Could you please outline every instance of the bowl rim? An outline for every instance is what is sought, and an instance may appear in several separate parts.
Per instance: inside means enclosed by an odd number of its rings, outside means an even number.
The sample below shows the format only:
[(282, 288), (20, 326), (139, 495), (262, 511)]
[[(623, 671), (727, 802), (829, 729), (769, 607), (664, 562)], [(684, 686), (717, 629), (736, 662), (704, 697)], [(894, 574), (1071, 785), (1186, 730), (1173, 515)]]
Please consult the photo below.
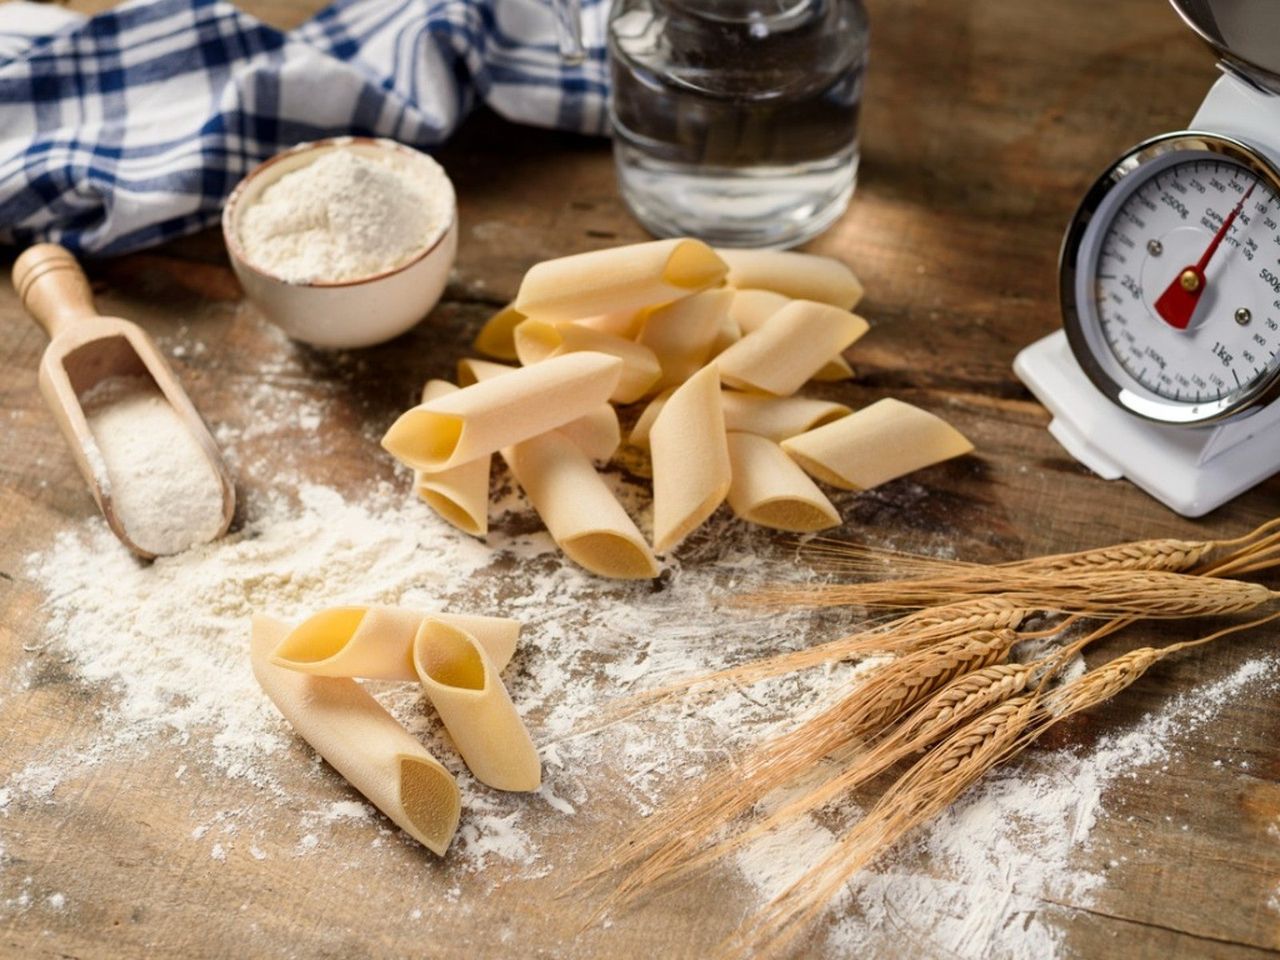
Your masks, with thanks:
[(357, 286), (381, 280), (407, 270), (435, 252), (444, 242), (457, 223), (456, 188), (448, 220), (435, 240), (405, 262), (377, 273), (340, 281), (291, 281), (258, 266), (243, 250), (232, 224), (234, 214), (248, 185), (277, 163), (298, 154), (357, 144), (369, 145), (403, 154), (410, 157), (431, 157), (424, 152), (391, 139), (365, 136), (343, 135), (302, 142), (277, 153), (251, 168), (240, 180), (225, 200), (221, 217), (221, 224), (224, 241), (231, 256), (243, 267), (264, 278), (295, 288), (312, 288), (329, 289)]

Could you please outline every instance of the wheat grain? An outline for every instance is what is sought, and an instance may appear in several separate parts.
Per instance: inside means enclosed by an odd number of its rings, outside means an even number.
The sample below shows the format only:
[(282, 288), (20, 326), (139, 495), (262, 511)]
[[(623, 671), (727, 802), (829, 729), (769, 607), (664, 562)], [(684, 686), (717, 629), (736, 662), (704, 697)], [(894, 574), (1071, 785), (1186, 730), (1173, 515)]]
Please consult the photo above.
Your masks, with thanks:
[(642, 830), (586, 877), (593, 877), (614, 866), (640, 862), (621, 882), (610, 900), (623, 901), (655, 883), (670, 881), (707, 861), (696, 855), (726, 826), (757, 804), (765, 795), (859, 738), (885, 731), (905, 713), (953, 680), (1003, 660), (1019, 637), (1013, 630), (977, 631), (941, 642), (930, 650), (906, 655), (885, 665), (840, 700), (787, 733), (763, 743), (731, 768), (715, 774), (701, 787), (684, 796), (665, 811), (660, 821)]
[(822, 911), (848, 880), (911, 830), (949, 806), (960, 794), (1015, 749), (1037, 709), (1037, 696), (1032, 693), (996, 706), (950, 735), (887, 791), (871, 811), (847, 832), (826, 856), (776, 898), (737, 936), (727, 955), (733, 957), (774, 955), (787, 946), (809, 921)]

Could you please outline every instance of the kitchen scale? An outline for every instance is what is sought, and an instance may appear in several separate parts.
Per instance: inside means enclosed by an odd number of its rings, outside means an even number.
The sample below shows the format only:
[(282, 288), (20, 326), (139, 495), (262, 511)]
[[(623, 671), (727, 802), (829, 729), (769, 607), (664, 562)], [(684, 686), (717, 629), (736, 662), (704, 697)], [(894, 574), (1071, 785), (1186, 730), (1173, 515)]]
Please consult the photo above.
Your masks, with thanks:
[(1125, 152), (1089, 189), (1068, 227), (1060, 256), (1060, 293), (1065, 328), (1025, 348), (1014, 361), (1015, 372), (1053, 415), (1050, 432), (1072, 456), (1105, 479), (1127, 478), (1181, 515), (1199, 517), (1280, 470), (1280, 140), (1280, 4), (1270, 0), (1172, 0), (1181, 17), (1220, 55), (1222, 73), (1186, 129), (1154, 137)]

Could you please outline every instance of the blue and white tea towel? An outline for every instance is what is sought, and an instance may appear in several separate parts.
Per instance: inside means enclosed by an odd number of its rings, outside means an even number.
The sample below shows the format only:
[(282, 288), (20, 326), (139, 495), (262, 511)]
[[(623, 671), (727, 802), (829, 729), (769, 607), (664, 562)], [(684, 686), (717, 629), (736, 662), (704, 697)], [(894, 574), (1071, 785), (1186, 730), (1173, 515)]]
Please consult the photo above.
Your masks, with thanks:
[(224, 198), (252, 165), (299, 141), (346, 133), (390, 137), (422, 148), (439, 144), (451, 133), (477, 98), (516, 122), (594, 134), (605, 131), (606, 70), (603, 43), (608, 0), (584, 0), (583, 32), (590, 56), (580, 67), (560, 61), (548, 0), (340, 0), (295, 31), (275, 30), (222, 0), (138, 0), (89, 19), (34, 2), (0, 3), (0, 241), (21, 244), (53, 239), (80, 253), (121, 254), (215, 224)]

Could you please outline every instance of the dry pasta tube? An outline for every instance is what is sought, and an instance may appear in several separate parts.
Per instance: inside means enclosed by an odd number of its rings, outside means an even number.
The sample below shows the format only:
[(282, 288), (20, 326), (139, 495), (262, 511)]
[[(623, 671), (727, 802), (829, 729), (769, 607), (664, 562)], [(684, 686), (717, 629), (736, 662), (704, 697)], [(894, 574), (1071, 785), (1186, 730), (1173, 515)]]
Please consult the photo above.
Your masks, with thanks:
[(520, 361), (526, 365), (574, 352), (593, 351), (616, 356), (623, 362), (623, 370), (617, 387), (609, 399), (616, 403), (631, 403), (645, 395), (661, 376), (662, 370), (657, 357), (651, 349), (632, 340), (572, 323), (551, 323), (539, 320), (525, 320), (515, 330), (515, 342)]
[(631, 445), (644, 450), (649, 450), (649, 439), (653, 424), (676, 388), (672, 387), (665, 390), (652, 400), (645, 408), (636, 422), (628, 439)]
[(407, 411), (395, 422), (382, 439), (382, 446), (399, 459), (413, 468), (436, 472), (488, 455), (502, 448), (571, 422), (605, 402), (615, 389), (624, 364), (615, 357), (591, 351), (562, 356), (482, 381)]
[(743, 332), (735, 320), (726, 312), (722, 318), (717, 333), (710, 350), (710, 356), (714, 357), (742, 338)]
[(427, 620), (413, 647), (413, 663), (425, 692), (470, 771), (481, 782), (496, 789), (525, 792), (537, 790), (541, 781), (541, 764), (532, 741), (503, 684), (480, 644), (466, 631), (437, 620)]
[(460, 387), (464, 388), (499, 375), (516, 371), (519, 367), (497, 363), (476, 358), (462, 358), (457, 361), (457, 380)]
[(649, 313), (637, 341), (653, 351), (662, 366), (662, 376), (657, 385), (658, 390), (679, 385), (704, 366), (709, 358), (733, 297), (732, 290), (708, 290)]
[(474, 339), (472, 347), (482, 354), (502, 360), (513, 361), (517, 359), (517, 355), (513, 336), (514, 328), (526, 318), (509, 305), (488, 319)]
[[(457, 528), (474, 536), (486, 536), (488, 528), (488, 506), (490, 457), (482, 457), (446, 471), (437, 472), (415, 471), (415, 487), (419, 495), (438, 515)], [(431, 380), (425, 385), (422, 396), (423, 402), (457, 391), (457, 387), (443, 380)]]
[(850, 414), (850, 408), (835, 402), (799, 397), (776, 397), (732, 391), (722, 391), (722, 400), (726, 429), (754, 434), (779, 442)]
[(831, 359), (849, 346), (866, 332), (868, 326), (865, 320), (845, 310), (812, 301), (796, 300), (779, 311), (757, 330), (743, 338), (719, 355), (715, 362), (726, 385), (745, 390), (759, 391), (775, 395), (790, 395), (802, 386)]
[(747, 521), (771, 528), (794, 532), (812, 532), (837, 526), (841, 523), (838, 511), (805, 473), (772, 440), (746, 433), (729, 432), (727, 436), (732, 478), (727, 500), (736, 515)]
[[(593, 461), (606, 462), (612, 457), (621, 443), (621, 432), (616, 411), (608, 402), (604, 402), (583, 416), (558, 428), (560, 432), (575, 442)], [(465, 385), (473, 384), (500, 375), (513, 372), (520, 368), (469, 358), (458, 361), (459, 381)]]
[(516, 480), (523, 489), (555, 541), (570, 558), (593, 574), (619, 579), (648, 579), (658, 575), (657, 562), (639, 530), (580, 448), (557, 430), (503, 450), (503, 454)]
[(654, 549), (660, 553), (669, 551), (712, 514), (727, 495), (731, 476), (718, 376), (715, 366), (708, 366), (690, 378), (672, 394), (653, 424), (649, 437), (653, 469), (653, 499)]
[(257, 614), (252, 621), (251, 666), (260, 686), (298, 735), (308, 742), (331, 766), (393, 822), (437, 855), (444, 855), (457, 828), (460, 812), (460, 796), (454, 777), (353, 679), (309, 676), (273, 665), (268, 658), (289, 630), (285, 624)]
[(690, 239), (669, 239), (594, 251), (537, 263), (526, 273), (513, 306), (526, 316), (550, 321), (589, 318), (612, 313), (624, 313), (671, 302), (722, 282), (727, 269), (723, 261), (703, 242)]
[(769, 290), (740, 289), (735, 291), (734, 297), (730, 304), (729, 315), (738, 325), (744, 335), (759, 329), (769, 318), (791, 302), (791, 298)]
[(817, 301), (850, 310), (862, 299), (863, 286), (847, 265), (833, 258), (803, 253), (768, 250), (717, 250), (718, 255), (729, 265), (728, 284), (741, 289), (765, 289), (793, 298)]
[(973, 446), (964, 436), (936, 415), (895, 399), (884, 399), (846, 417), (783, 442), (782, 448), (809, 473), (818, 479), (844, 489), (859, 490), (869, 489), (919, 469), (973, 451)]
[(646, 311), (622, 311), (573, 321), (576, 325), (634, 340), (639, 330)]
[(316, 613), (288, 632), (272, 655), (271, 662), (278, 666), (314, 675), (393, 680), (415, 680), (417, 676), (412, 663), (412, 647), (425, 619), (437, 619), (466, 630), (481, 644), (498, 671), (504, 669), (514, 653), (521, 627), (518, 621), (506, 618), (418, 611), (382, 605), (336, 607)]
[(853, 379), (854, 371), (850, 364), (840, 355), (827, 361), (824, 366), (815, 373), (811, 379), (817, 382), (840, 382)]

